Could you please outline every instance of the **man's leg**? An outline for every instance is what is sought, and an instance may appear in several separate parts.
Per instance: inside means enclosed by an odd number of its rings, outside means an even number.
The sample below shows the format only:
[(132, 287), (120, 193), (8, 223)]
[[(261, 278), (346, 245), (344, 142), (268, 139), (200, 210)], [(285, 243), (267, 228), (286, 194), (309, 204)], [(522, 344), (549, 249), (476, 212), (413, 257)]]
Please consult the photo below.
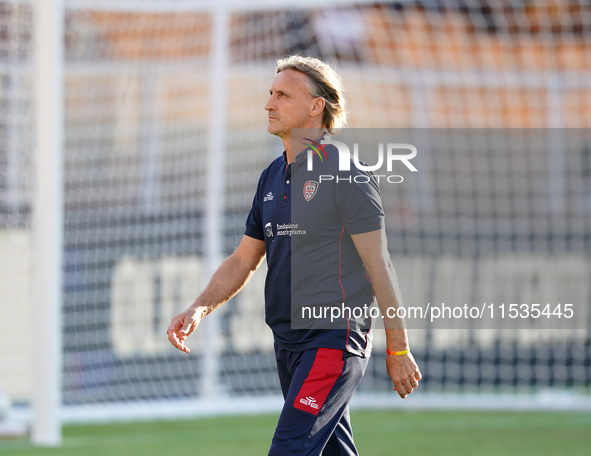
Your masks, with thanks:
[(353, 442), (353, 433), (350, 421), (349, 410), (348, 405), (347, 407), (325, 447), (322, 453), (322, 456), (329, 456), (354, 455), (358, 454), (355, 446)]
[(295, 364), (298, 360), (302, 352), (290, 352), (281, 348), (275, 343), (274, 346), (278, 375), (284, 399), (286, 398), (291, 384), (292, 378), (291, 372), (295, 371)]
[[(291, 383), (287, 392), (286, 399), (273, 440), (269, 456), (319, 456), (336, 429), (335, 441), (327, 451), (326, 455), (357, 455), (348, 418), (348, 404), (365, 371), (368, 360), (339, 350), (321, 348), (304, 351), (298, 356), (296, 363), (292, 363), (295, 370), (292, 374)], [(334, 453), (333, 444), (338, 452)]]

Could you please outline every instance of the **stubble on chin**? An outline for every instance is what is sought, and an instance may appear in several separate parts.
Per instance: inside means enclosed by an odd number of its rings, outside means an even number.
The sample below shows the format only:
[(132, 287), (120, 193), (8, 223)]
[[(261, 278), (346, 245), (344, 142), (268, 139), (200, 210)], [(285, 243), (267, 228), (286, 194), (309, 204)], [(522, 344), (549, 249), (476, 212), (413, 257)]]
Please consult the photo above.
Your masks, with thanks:
[[(267, 129), (268, 133), (279, 137), (282, 137), (282, 130), (279, 125), (273, 125), (273, 122), (269, 121), (267, 127)], [(276, 121), (278, 120), (276, 119), (272, 119)]]

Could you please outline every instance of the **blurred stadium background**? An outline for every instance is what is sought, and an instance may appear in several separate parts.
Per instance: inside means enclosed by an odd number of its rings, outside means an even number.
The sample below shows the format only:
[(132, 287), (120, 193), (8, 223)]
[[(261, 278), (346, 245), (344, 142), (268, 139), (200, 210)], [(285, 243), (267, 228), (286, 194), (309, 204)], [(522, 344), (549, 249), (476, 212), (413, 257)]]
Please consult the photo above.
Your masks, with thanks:
[[(350, 128), (481, 128), (485, 148), (443, 147), (431, 163), (422, 163), (423, 204), (402, 187), (386, 208), (390, 247), (406, 303), (437, 301), (490, 303), (501, 296), (514, 302), (579, 302), (589, 306), (591, 295), (591, 5), (575, 0), (352, 2), (271, 1), (225, 2), (170, 0), (68, 0), (64, 12), (64, 239), (62, 403), (66, 422), (275, 410), (280, 401), (270, 332), (263, 320), (264, 269), (189, 342), (193, 350), (189, 357), (171, 347), (164, 334), (171, 317), (192, 302), (214, 264), (237, 246), (261, 170), (282, 150), (280, 141), (266, 133), (265, 105), (276, 59), (291, 53), (317, 56), (333, 63), (342, 76), (350, 106)], [(420, 393), (404, 406), (457, 407), (589, 408), (591, 350), (588, 315), (581, 331), (440, 329), (436, 327), (412, 331), (412, 348), (424, 375)], [(0, 386), (16, 407), (30, 405), (33, 392), (33, 344), (22, 344), (23, 326), (36, 316), (30, 297), (35, 250), (31, 245), (34, 179), (34, 1), (0, 1)], [(396, 400), (379, 395), (391, 390), (382, 365), (383, 339), (377, 338), (374, 359), (360, 388), (359, 401), (371, 406), (396, 406)], [(558, 132), (548, 150), (536, 143), (516, 151), (507, 145), (506, 132), (516, 128)], [(488, 128), (505, 133), (487, 137)]]

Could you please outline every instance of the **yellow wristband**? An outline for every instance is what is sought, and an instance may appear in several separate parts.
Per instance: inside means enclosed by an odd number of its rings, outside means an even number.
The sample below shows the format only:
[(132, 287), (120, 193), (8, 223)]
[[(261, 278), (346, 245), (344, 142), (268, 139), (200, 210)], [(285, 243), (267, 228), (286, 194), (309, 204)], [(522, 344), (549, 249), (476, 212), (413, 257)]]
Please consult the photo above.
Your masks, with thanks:
[(394, 352), (387, 349), (386, 352), (389, 356), (390, 355), (396, 356), (405, 355), (409, 353), (409, 348), (406, 349), (401, 351), (394, 351)]

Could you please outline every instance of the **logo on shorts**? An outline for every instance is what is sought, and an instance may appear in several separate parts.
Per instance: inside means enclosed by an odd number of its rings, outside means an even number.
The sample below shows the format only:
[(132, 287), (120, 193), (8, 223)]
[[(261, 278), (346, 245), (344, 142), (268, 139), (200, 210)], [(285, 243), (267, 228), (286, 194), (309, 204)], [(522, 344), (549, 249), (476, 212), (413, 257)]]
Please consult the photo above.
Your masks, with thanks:
[(314, 398), (310, 396), (305, 397), (307, 398), (301, 398), (299, 402), (302, 404), (318, 410), (319, 406)]
[(274, 196), (272, 192), (268, 192), (264, 197), (263, 200), (264, 202), (268, 201), (272, 201), (274, 197)]
[(305, 182), (303, 191), (305, 200), (308, 202), (314, 197), (318, 189), (319, 185), (319, 183), (315, 181), (309, 181)]
[(273, 236), (272, 223), (270, 222), (266, 224), (264, 228), (265, 229), (265, 233), (267, 237), (272, 238)]

